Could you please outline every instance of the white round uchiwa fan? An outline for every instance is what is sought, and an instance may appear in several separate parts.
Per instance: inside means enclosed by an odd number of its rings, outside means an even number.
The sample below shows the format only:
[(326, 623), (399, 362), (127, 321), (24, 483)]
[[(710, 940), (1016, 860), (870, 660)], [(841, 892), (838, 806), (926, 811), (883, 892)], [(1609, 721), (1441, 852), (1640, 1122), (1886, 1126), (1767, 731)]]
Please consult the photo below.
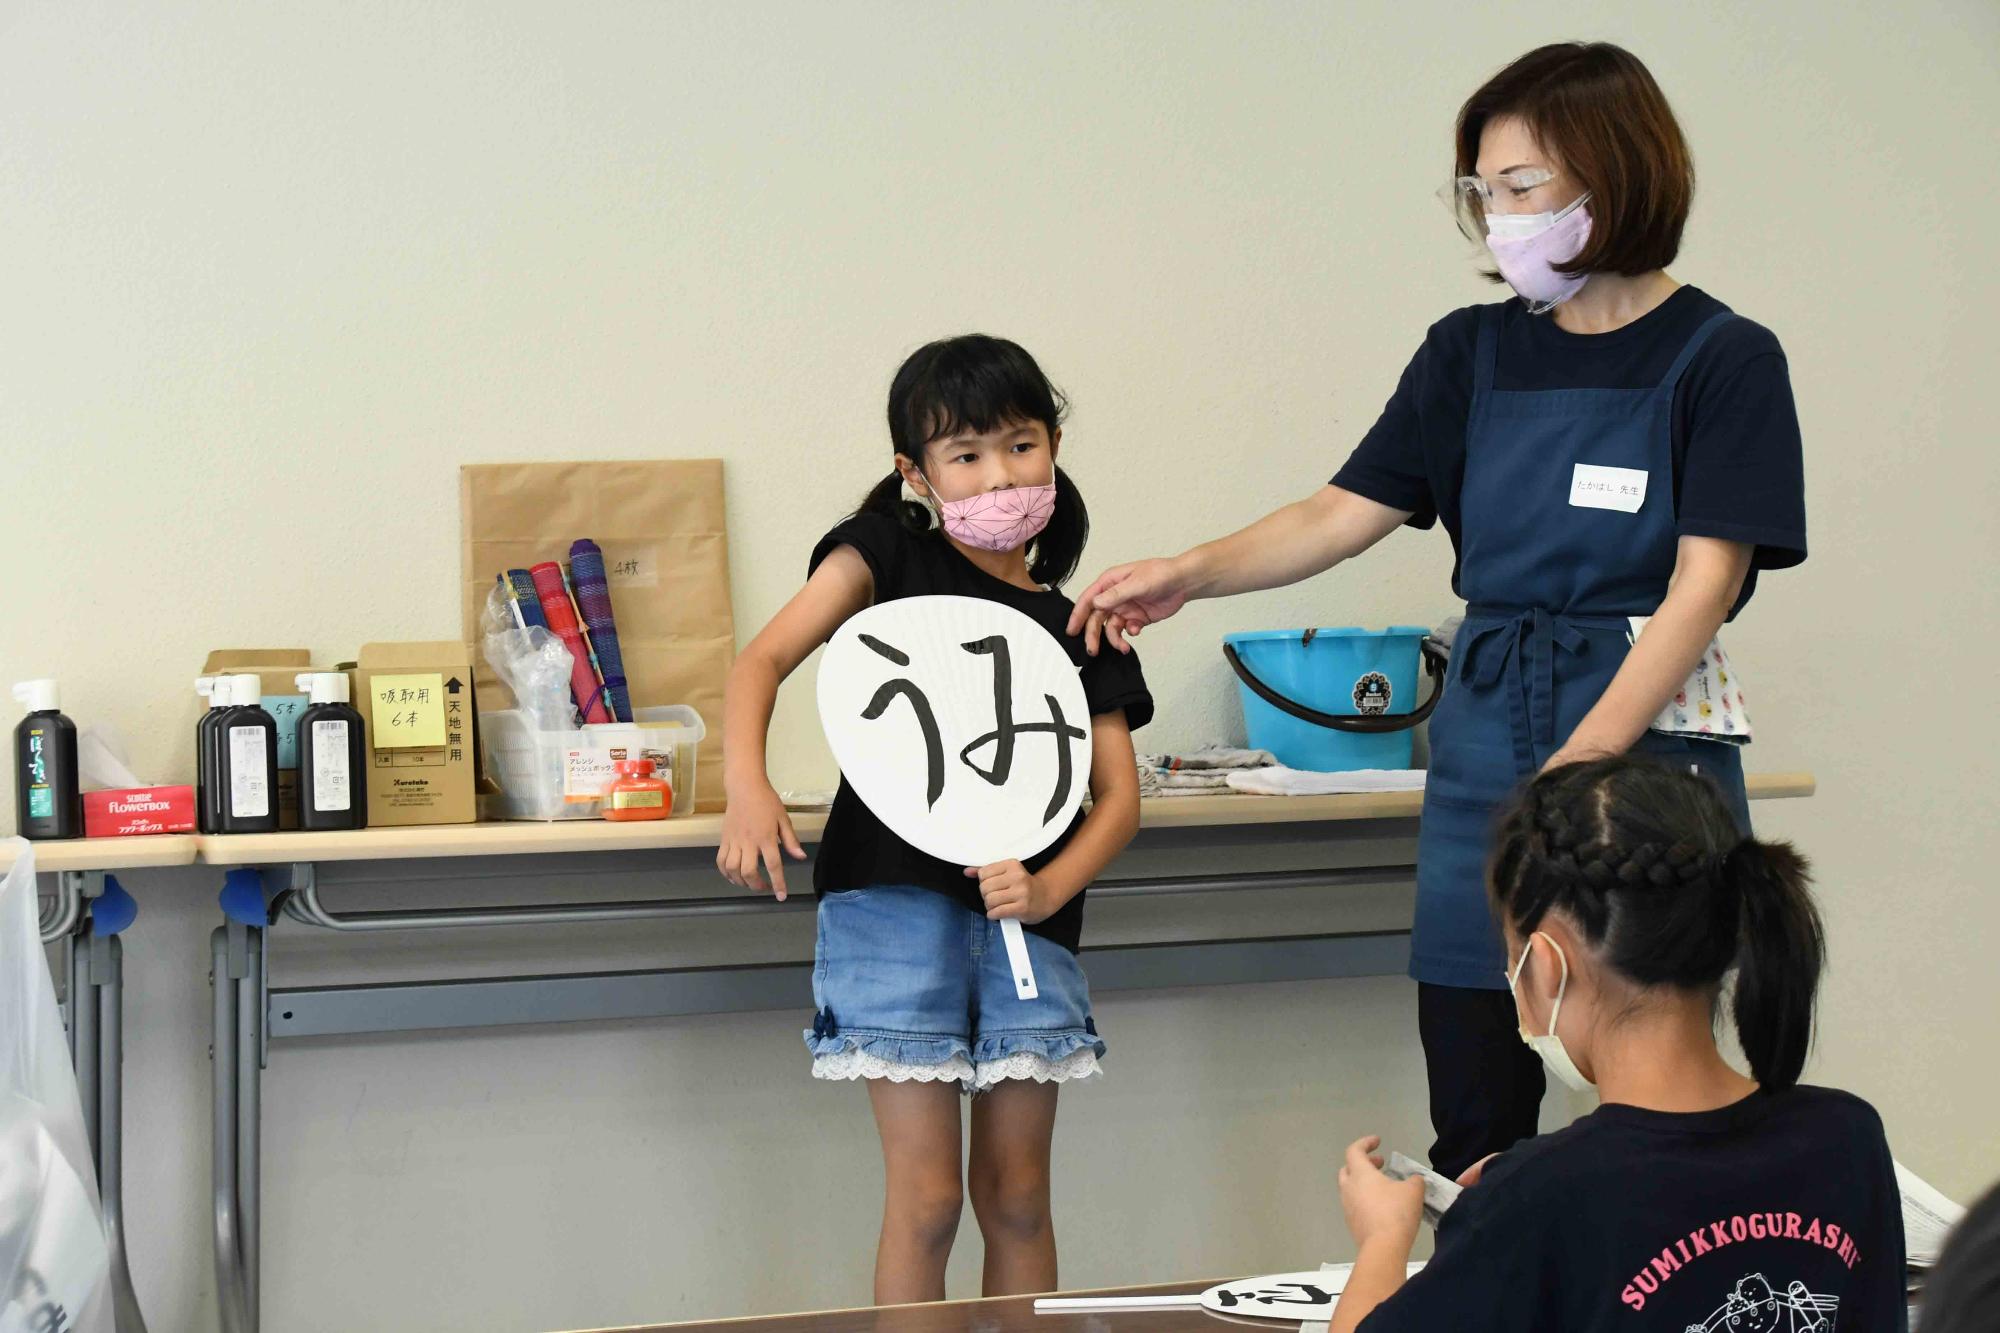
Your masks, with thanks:
[[(1033, 856), (1055, 843), (1073, 821), (1089, 784), (1092, 722), (1076, 666), (1054, 636), (1026, 615), (996, 602), (956, 596), (927, 596), (882, 602), (848, 619), (828, 642), (819, 668), (817, 691), (822, 728), (845, 779), (874, 815), (909, 846), (969, 869)], [(1036, 991), (1019, 922), (1006, 921), (1002, 929), (1020, 996), (1031, 999)]]
[[(1271, 1275), (1222, 1283), (1202, 1292), (1166, 1295), (1059, 1297), (1036, 1298), (1033, 1306), (1038, 1313), (1105, 1313), (1198, 1308), (1228, 1320), (1247, 1322), (1276, 1321), (1296, 1324), (1323, 1321), (1330, 1316), (1352, 1272), (1353, 1264), (1329, 1264), (1318, 1270)], [(1405, 1277), (1413, 1277), (1425, 1266), (1420, 1260), (1406, 1264)]]
[(850, 618), (830, 640), (820, 664), (817, 686), (821, 725), (843, 775), (869, 809), (900, 838), (928, 854), (969, 868), (1034, 856), (1067, 830), (1088, 787), (1091, 753), (1090, 717), (1077, 669), (1053, 636), (1023, 613), (995, 602), (966, 597), (928, 596), (883, 602)]

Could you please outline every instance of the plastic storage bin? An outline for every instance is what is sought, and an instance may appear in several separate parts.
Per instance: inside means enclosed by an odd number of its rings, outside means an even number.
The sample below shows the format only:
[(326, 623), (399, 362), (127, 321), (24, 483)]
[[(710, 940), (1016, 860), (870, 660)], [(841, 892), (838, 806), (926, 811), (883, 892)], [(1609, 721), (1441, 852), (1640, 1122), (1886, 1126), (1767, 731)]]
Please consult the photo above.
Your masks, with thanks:
[(695, 803), (696, 751), (707, 732), (703, 720), (692, 707), (678, 705), (636, 709), (635, 721), (584, 725), (578, 729), (541, 731), (531, 727), (527, 714), (517, 710), (484, 712), (478, 715), (488, 774), (502, 790), (486, 799), (489, 817), (523, 820), (592, 819), (602, 817), (602, 790), (617, 777), (616, 763), (627, 758), (651, 758), (659, 774), (673, 784), (673, 816), (689, 814)]

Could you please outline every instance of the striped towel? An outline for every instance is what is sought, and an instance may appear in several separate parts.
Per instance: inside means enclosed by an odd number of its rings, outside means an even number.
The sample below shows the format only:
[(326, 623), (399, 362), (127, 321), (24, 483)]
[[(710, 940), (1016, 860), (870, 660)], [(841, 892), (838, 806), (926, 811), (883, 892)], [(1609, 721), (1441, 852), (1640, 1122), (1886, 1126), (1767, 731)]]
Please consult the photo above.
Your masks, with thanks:
[(1229, 793), (1231, 773), (1247, 772), (1275, 765), (1275, 757), (1267, 751), (1221, 747), (1210, 747), (1182, 755), (1140, 755), (1138, 759), (1141, 796), (1167, 797)]
[(584, 619), (613, 713), (617, 719), (631, 720), (633, 716), (602, 551), (593, 540), (582, 539), (573, 543), (569, 553), (571, 574), (578, 606)]

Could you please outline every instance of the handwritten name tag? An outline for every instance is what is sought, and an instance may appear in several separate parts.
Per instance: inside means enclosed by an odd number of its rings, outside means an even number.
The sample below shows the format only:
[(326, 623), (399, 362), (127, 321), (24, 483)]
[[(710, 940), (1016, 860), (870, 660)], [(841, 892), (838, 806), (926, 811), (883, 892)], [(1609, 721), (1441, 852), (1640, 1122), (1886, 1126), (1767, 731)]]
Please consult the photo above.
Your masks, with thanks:
[(1643, 505), (1647, 491), (1648, 473), (1644, 470), (1584, 464), (1575, 464), (1569, 503), (1573, 506), (1637, 513)]

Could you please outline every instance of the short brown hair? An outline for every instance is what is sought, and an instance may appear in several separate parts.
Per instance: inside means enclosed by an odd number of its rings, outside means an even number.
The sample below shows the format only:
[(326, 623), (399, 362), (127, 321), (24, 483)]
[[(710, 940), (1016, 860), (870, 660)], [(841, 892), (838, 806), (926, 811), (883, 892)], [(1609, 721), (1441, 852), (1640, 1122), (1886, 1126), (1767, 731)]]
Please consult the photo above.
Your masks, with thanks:
[[(1695, 177), (1691, 151), (1663, 93), (1641, 60), (1619, 47), (1602, 42), (1553, 44), (1529, 52), (1495, 75), (1465, 102), (1457, 119), (1455, 176), (1474, 175), (1481, 133), (1490, 120), (1518, 116), (1541, 147), (1590, 194), (1591, 231), (1583, 251), (1561, 270), (1572, 274), (1608, 272), (1631, 276), (1663, 268), (1676, 258), (1694, 192)], [(1462, 200), (1458, 213), (1461, 227), (1474, 240), (1484, 236), (1484, 223), (1477, 210)]]

